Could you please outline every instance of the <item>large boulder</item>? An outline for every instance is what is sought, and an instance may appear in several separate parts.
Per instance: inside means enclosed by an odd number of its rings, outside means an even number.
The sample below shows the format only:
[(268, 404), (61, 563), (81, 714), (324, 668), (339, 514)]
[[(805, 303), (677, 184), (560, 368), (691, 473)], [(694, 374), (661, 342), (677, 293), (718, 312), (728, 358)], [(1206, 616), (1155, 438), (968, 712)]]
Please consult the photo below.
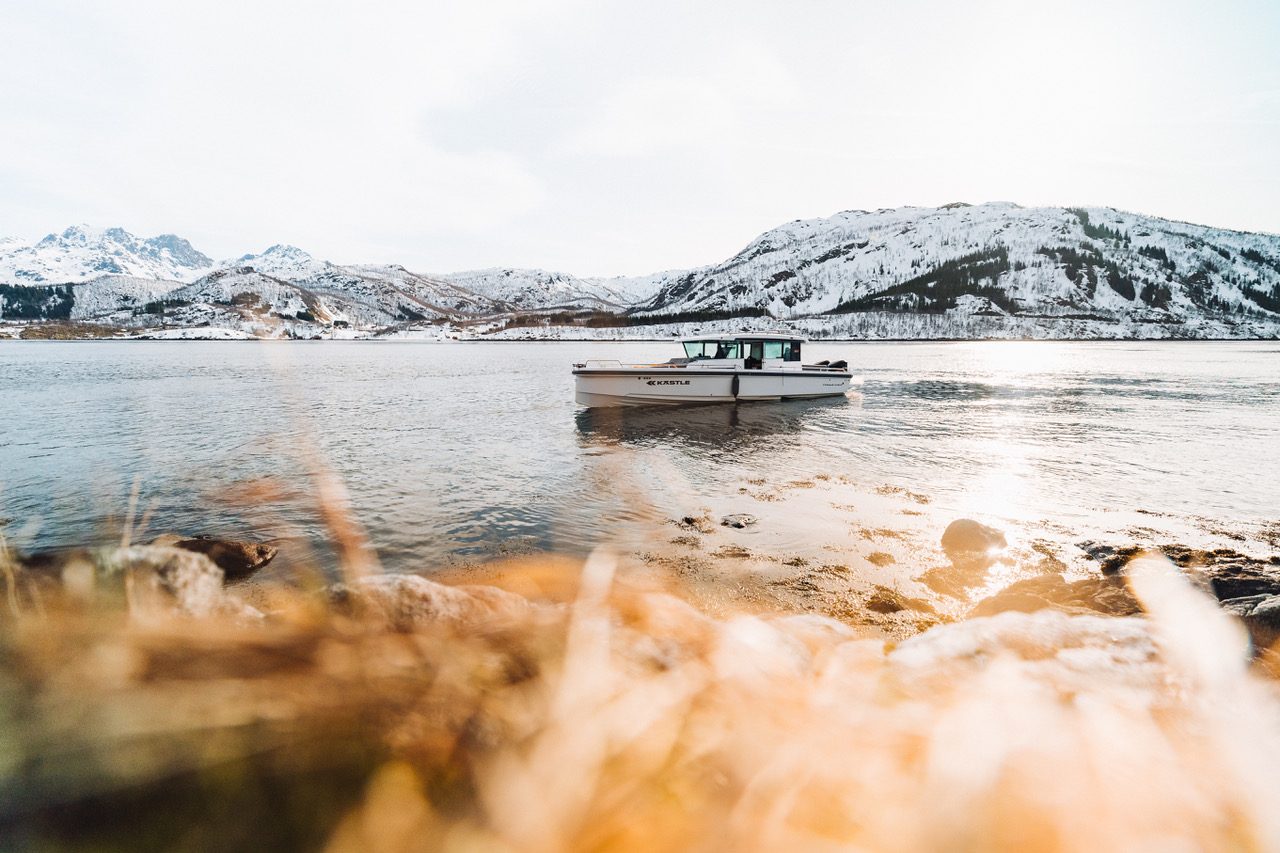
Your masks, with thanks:
[(477, 585), (447, 586), (416, 575), (390, 574), (373, 576), (347, 583), (335, 584), (328, 589), (329, 599), (336, 609), (366, 621), (380, 622), (395, 630), (408, 631), (425, 625), (442, 624), (458, 628), (526, 617), (533, 608), (527, 598), (494, 587)]
[(221, 611), (223, 573), (212, 561), (203, 555), (175, 547), (135, 546), (101, 552), (100, 564), (106, 575), (127, 578), (128, 599), (131, 613), (135, 615), (154, 615), (175, 611), (186, 615), (205, 616)]

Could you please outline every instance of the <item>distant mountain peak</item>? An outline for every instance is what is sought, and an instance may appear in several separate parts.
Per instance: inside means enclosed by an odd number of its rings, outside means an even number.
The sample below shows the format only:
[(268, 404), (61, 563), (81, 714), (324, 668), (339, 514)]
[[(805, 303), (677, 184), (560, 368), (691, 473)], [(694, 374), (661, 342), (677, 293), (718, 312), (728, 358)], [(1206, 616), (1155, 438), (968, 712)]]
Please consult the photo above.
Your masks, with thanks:
[(139, 238), (119, 226), (101, 228), (86, 224), (74, 224), (57, 233), (50, 233), (33, 245), (26, 245), (18, 241), (0, 241), (0, 281), (28, 284), (79, 283), (104, 275), (126, 275), (159, 280), (182, 281), (192, 280), (210, 268), (214, 262), (184, 239), (172, 234), (149, 238)]
[(247, 262), (262, 258), (283, 259), (315, 260), (313, 256), (304, 250), (290, 244), (273, 244), (260, 252), (245, 254), (236, 259), (236, 262)]
[(274, 244), (263, 252), (264, 255), (281, 255), (293, 257), (304, 257), (309, 259), (313, 257), (311, 254), (291, 244)]

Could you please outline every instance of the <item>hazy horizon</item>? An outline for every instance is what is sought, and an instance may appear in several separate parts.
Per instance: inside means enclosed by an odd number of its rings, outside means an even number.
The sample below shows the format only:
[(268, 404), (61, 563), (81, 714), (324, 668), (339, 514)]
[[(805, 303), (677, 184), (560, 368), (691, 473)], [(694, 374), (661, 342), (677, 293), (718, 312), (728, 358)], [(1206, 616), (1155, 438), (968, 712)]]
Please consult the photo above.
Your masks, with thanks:
[(962, 9), (918, 1), (892, 6), (826, 3), (783, 9), (755, 2), (724, 10), (655, 3), (643, 9), (558, 0), (540, 4), (327, 7), (305, 16), (286, 4), (211, 4), (174, 10), (162, 4), (58, 2), (0, 11), (12, 47), (0, 59), (0, 102), (7, 132), (0, 136), (0, 235), (32, 240), (70, 225), (120, 226), (142, 237), (175, 232), (217, 260), (287, 242), (336, 263), (393, 262), (432, 273), (511, 265), (610, 277), (697, 266), (729, 257), (754, 236), (781, 223), (849, 210), (1003, 200), (1020, 204), (1102, 206), (1229, 229), (1280, 233), (1280, 62), (1273, 47), (1280, 30), (1280, 8), (1261, 2), (1235, 2), (1205, 10), (1189, 4), (1080, 4), (1048, 11), (995, 2)]

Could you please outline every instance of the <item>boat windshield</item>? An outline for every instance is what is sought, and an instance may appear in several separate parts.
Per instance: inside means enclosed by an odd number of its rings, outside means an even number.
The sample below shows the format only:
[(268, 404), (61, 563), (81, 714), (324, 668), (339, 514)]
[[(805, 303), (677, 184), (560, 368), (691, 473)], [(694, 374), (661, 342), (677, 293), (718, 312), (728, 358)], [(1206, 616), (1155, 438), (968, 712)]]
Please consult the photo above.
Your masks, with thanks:
[(691, 359), (739, 359), (739, 343), (735, 341), (690, 341), (683, 343), (686, 356)]

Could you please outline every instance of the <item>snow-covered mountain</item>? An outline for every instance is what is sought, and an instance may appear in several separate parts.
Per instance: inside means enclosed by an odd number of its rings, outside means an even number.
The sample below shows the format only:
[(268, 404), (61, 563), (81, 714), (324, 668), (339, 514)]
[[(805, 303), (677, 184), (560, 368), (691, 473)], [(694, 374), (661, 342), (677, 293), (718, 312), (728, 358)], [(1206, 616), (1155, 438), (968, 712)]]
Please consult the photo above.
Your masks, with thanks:
[(454, 282), (411, 272), (398, 265), (339, 265), (317, 259), (297, 247), (276, 245), (257, 255), (246, 255), (221, 265), (215, 272), (223, 288), (234, 287), (240, 276), (252, 274), (287, 283), (315, 294), (317, 298), (359, 303), (383, 317), (384, 322), (492, 313), (498, 309), (490, 299), (476, 294)]
[(452, 328), (464, 334), (522, 337), (594, 337), (645, 336), (723, 327), (788, 328), (815, 337), (922, 338), (1009, 337), (1280, 337), (1280, 236), (1223, 230), (1101, 208), (1025, 208), (1009, 203), (841, 212), (829, 218), (795, 221), (763, 233), (733, 257), (712, 266), (629, 278), (589, 278), (539, 270), (499, 268), (441, 275), (419, 275), (396, 265), (338, 265), (282, 244), (215, 264), (184, 240), (170, 235), (142, 241), (120, 229), (71, 228), (31, 246), (0, 240), (0, 320), (73, 319), (137, 329), (163, 327), (222, 329), (250, 335), (312, 334), (347, 327), (365, 334), (431, 332)]
[(882, 314), (923, 315), (1143, 322), (1174, 324), (1217, 318), (1280, 324), (1280, 236), (1223, 230), (1100, 208), (1024, 208), (1010, 203), (842, 212), (826, 219), (797, 220), (764, 233), (731, 258), (719, 264), (669, 276), (656, 295), (636, 310), (640, 315), (704, 317), (735, 315), (766, 315), (781, 319), (816, 318), (805, 325), (856, 326), (850, 315)]
[(544, 310), (580, 308), (609, 311), (621, 310), (636, 302), (621, 289), (609, 286), (607, 279), (584, 279), (568, 274), (535, 269), (492, 268), (447, 274), (441, 277), (511, 310)]
[(118, 313), (132, 314), (136, 310), (143, 310), (149, 305), (169, 297), (173, 292), (185, 286), (180, 282), (110, 274), (69, 288), (72, 294), (73, 302), (70, 308), (69, 319), (86, 321), (99, 319)]
[(105, 323), (133, 329), (165, 325), (233, 328), (253, 334), (279, 332), (297, 325), (312, 327), (338, 325), (367, 328), (382, 328), (413, 322), (442, 322), (457, 318), (500, 313), (501, 307), (452, 283), (413, 273), (397, 265), (342, 266), (315, 258), (295, 246), (275, 245), (260, 253), (240, 256), (207, 269), (192, 282), (130, 275), (101, 275), (95, 278), (33, 287), (0, 284), (0, 319), (64, 319)]
[(0, 283), (21, 284), (60, 284), (85, 282), (106, 275), (124, 275), (139, 278), (179, 281), (190, 281), (212, 268), (213, 262), (184, 239), (171, 234), (148, 238), (139, 238), (120, 228), (99, 229), (79, 225), (70, 227), (59, 234), (50, 234), (31, 245), (15, 239), (0, 240)]
[[(220, 324), (243, 328), (263, 329), (298, 323), (326, 326), (339, 323), (354, 327), (382, 328), (410, 322), (439, 322), (470, 316), (488, 305), (470, 295), (457, 292), (451, 285), (417, 277), (396, 267), (379, 274), (366, 269), (331, 266), (296, 277), (263, 273), (251, 265), (217, 270), (166, 295), (161, 310), (166, 322), (181, 325)], [(119, 315), (114, 320), (123, 326), (137, 323)]]

